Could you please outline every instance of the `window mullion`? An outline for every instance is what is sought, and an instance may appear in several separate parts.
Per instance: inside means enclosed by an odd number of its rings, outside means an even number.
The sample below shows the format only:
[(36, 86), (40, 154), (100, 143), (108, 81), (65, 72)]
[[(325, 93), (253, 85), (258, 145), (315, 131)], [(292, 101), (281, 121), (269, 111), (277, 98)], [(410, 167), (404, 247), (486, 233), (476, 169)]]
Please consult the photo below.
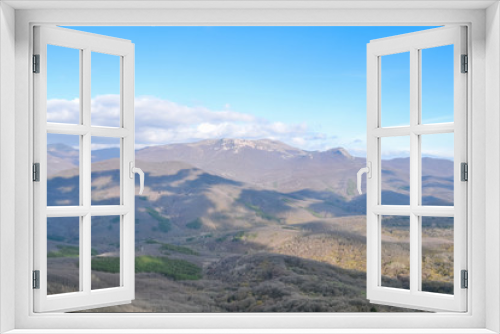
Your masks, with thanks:
[[(81, 238), (80, 259), (81, 257), (80, 272), (81, 280), (83, 283), (83, 291), (90, 293), (91, 289), (91, 218), (89, 210), (82, 218)], [(81, 103), (82, 126), (91, 127), (91, 50), (87, 48), (83, 50), (83, 60), (81, 82)], [(81, 166), (81, 196), (83, 206), (90, 208), (91, 202), (91, 136), (90, 131), (81, 137)]]
[(415, 294), (418, 290), (418, 285), (420, 273), (419, 262), (420, 244), (419, 239), (419, 217), (415, 214), (414, 209), (419, 205), (419, 150), (419, 136), (414, 132), (419, 122), (419, 62), (419, 50), (414, 48), (410, 50), (410, 126), (411, 130), (410, 135), (410, 221), (410, 291)]

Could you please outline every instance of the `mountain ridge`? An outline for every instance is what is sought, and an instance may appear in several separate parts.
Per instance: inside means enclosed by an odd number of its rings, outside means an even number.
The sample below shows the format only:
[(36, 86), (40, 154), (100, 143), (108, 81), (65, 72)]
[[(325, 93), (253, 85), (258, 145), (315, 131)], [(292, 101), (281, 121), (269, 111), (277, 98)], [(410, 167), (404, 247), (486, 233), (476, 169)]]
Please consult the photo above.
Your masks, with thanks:
[[(160, 145), (143, 148), (136, 151), (137, 166), (148, 172), (153, 172), (157, 174), (168, 173), (169, 163), (181, 162), (210, 174), (248, 184), (257, 187), (286, 193), (299, 191), (303, 189), (323, 190), (331, 191), (347, 198), (357, 197), (355, 182), (357, 171), (366, 165), (366, 158), (351, 156), (346, 149), (339, 147), (321, 151), (304, 151), (276, 140), (266, 139), (253, 140), (224, 138), (198, 141), (199, 142)], [(449, 191), (453, 186), (453, 162), (448, 160), (423, 157), (422, 162), (423, 187), (426, 196), (438, 193), (447, 201), (453, 201)], [(409, 183), (409, 158), (397, 158), (382, 161), (382, 178), (383, 190), (408, 195)], [(77, 169), (78, 151), (62, 144), (48, 146), (49, 177), (59, 173), (66, 169)], [(92, 151), (92, 161), (99, 170), (116, 168), (116, 163), (104, 163), (112, 158), (120, 156), (118, 147)]]

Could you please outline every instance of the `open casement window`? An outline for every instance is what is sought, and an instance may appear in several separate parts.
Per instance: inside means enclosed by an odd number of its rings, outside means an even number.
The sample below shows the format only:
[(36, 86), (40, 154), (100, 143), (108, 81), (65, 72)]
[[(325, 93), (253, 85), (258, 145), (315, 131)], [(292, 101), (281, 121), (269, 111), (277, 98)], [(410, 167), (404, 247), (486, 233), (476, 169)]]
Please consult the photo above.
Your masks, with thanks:
[[(371, 41), (367, 47), (367, 272), (367, 298), (374, 303), (426, 310), (466, 312), (467, 289), (462, 286), (462, 277), (467, 269), (467, 183), (463, 179), (467, 161), (466, 117), (467, 99), (466, 28), (457, 26), (439, 28)], [(428, 174), (432, 160), (427, 154), (438, 149), (443, 137), (449, 138), (448, 155), (449, 174), (445, 177), (436, 177), (447, 174), (443, 170), (435, 172), (434, 178)], [(404, 191), (409, 195), (404, 200), (391, 198), (390, 175), (395, 172), (407, 175), (408, 183), (391, 192)], [(392, 170), (383, 156), (391, 149), (390, 142), (407, 153), (405, 158), (392, 161)], [(438, 66), (430, 67), (438, 51), (448, 52), (448, 58), (439, 58), (441, 62)], [(435, 192), (448, 189), (450, 193), (448, 201), (436, 200)], [(443, 87), (442, 76), (428, 75), (429, 71), (439, 71), (448, 77), (448, 87)], [(442, 108), (450, 108), (448, 118), (435, 118), (434, 114), (442, 112)], [(440, 94), (440, 89), (448, 89), (450, 98), (447, 105), (443, 105), (444, 94)], [(410, 90), (404, 93), (390, 95), (392, 91)], [(444, 275), (448, 282), (442, 282)], [(403, 163), (409, 160), (409, 166)]]
[[(134, 173), (136, 169), (134, 165), (134, 46), (130, 41), (60, 28), (39, 26), (34, 28), (34, 60), (33, 64), (34, 96), (34, 169), (34, 181), (34, 312), (69, 311), (128, 303), (134, 299)], [(94, 66), (101, 57), (114, 57), (117, 63), (114, 81), (116, 88), (114, 96), (120, 105), (119, 110), (108, 110), (109, 106), (94, 107), (91, 96), (91, 73), (101, 70), (107, 66)], [(98, 140), (116, 143), (115, 149), (118, 153), (113, 162), (117, 168), (110, 171), (105, 165), (94, 171), (92, 148)], [(67, 117), (71, 112), (71, 106), (60, 107), (55, 114), (49, 110), (48, 91), (60, 93), (67, 84), (76, 87), (74, 97), (76, 117)], [(116, 183), (114, 201), (99, 201), (93, 192), (99, 190), (99, 182), (93, 181), (101, 173), (108, 173), (107, 180)], [(48, 74), (58, 64), (57, 57), (73, 57), (72, 68), (67, 68), (67, 73), (76, 73), (76, 82), (71, 82), (65, 77), (52, 78), (48, 81)], [(50, 150), (54, 137), (72, 155), (73, 169), (63, 166), (69, 162), (59, 155), (55, 157)], [(108, 285), (96, 282), (92, 272), (94, 265), (106, 266), (109, 278)], [(99, 114), (116, 115), (115, 124), (98, 122), (106, 118)], [(99, 225), (105, 222), (113, 225), (111, 229), (101, 229)], [(115, 238), (103, 237), (101, 231), (114, 234)], [(66, 170), (53, 177), (47, 175), (62, 169)], [(50, 87), (54, 80), (59, 82), (57, 88)], [(95, 249), (96, 241), (106, 246)]]

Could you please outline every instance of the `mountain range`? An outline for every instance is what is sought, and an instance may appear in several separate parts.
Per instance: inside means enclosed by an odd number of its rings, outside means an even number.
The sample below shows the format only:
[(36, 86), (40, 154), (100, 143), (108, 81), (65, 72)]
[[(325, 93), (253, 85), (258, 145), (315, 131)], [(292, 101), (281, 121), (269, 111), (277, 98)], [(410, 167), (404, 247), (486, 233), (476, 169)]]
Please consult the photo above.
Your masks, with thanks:
[[(136, 273), (137, 299), (129, 306), (119, 306), (97, 311), (116, 312), (177, 312), (284, 311), (395, 311), (391, 308), (371, 305), (363, 295), (366, 263), (366, 196), (356, 193), (356, 172), (366, 165), (366, 159), (352, 156), (344, 148), (335, 148), (325, 151), (306, 151), (272, 140), (221, 139), (147, 147), (136, 151), (136, 166), (142, 168), (146, 175), (144, 195), (136, 196), (135, 227), (136, 269), (144, 268), (143, 262), (156, 264)], [(79, 205), (78, 150), (62, 144), (48, 146), (48, 169), (47, 205)], [(51, 289), (67, 291), (67, 277), (73, 276), (77, 287), (78, 272), (68, 273), (68, 259), (62, 252), (78, 245), (79, 224), (71, 218), (56, 218), (67, 222), (63, 224), (48, 224), (48, 249), (53, 270)], [(119, 162), (119, 149), (92, 150), (92, 205), (119, 204), (120, 185)], [(451, 205), (453, 198), (453, 162), (443, 159), (423, 158), (423, 203)], [(408, 204), (409, 159), (382, 160), (382, 200), (384, 204)], [(386, 222), (384, 226), (390, 233), (391, 247), (387, 249), (391, 263), (384, 281), (395, 287), (407, 287), (408, 281), (405, 256), (409, 246), (404, 240), (404, 223), (396, 218)], [(92, 242), (93, 260), (114, 261), (119, 254), (119, 217), (92, 217)], [(449, 256), (440, 249), (450, 249), (443, 236), (450, 237), (449, 223), (434, 221), (432, 226), (446, 229), (434, 232), (439, 238), (426, 238), (425, 242), (440, 248), (428, 258), (443, 261), (438, 264), (430, 262), (428, 268), (439, 268), (438, 280), (448, 271)], [(96, 286), (103, 288), (120, 281), (110, 268), (97, 265), (91, 274)], [(431, 281), (432, 286), (449, 292), (451, 284)], [(325, 285), (334, 275), (337, 280)]]
[[(180, 162), (214, 175), (230, 180), (241, 182), (265, 189), (288, 193), (306, 189), (318, 191), (329, 191), (349, 199), (357, 196), (355, 180), (357, 171), (366, 165), (366, 159), (352, 156), (343, 148), (333, 148), (326, 151), (305, 151), (274, 140), (218, 139), (220, 140), (205, 140), (193, 143), (172, 144), (147, 147), (136, 151), (136, 165), (153, 175), (161, 175), (169, 170), (169, 164)], [(423, 205), (450, 205), (453, 201), (453, 162), (449, 160), (424, 157), (422, 161), (422, 183)], [(383, 204), (403, 204), (407, 201), (409, 186), (409, 158), (397, 158), (382, 161), (382, 180)], [(63, 144), (48, 145), (48, 175), (52, 176), (63, 170), (74, 169), (78, 163), (78, 150)], [(119, 148), (92, 150), (92, 164), (119, 157)], [(109, 167), (116, 168), (116, 161)], [(100, 168), (107, 168), (105, 163)]]

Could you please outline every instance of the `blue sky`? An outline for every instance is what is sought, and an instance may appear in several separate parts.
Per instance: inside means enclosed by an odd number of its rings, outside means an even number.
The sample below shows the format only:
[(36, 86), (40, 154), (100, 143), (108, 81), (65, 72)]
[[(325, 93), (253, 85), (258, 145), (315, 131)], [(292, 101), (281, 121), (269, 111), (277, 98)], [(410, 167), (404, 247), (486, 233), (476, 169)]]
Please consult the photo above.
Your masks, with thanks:
[[(311, 150), (323, 150), (338, 146), (346, 147), (353, 155), (364, 156), (366, 148), (366, 45), (370, 40), (422, 30), (430, 27), (70, 27), (79, 30), (127, 39), (134, 43), (136, 55), (135, 79), (137, 136), (138, 147), (147, 145), (225, 137), (242, 137), (252, 139), (263, 137), (271, 137), (301, 148)], [(444, 122), (453, 120), (453, 74), (448, 60), (454, 49), (450, 46), (422, 51), (422, 111), (424, 122)], [(408, 55), (400, 54), (382, 58), (382, 126), (406, 125), (409, 119)], [(70, 110), (78, 97), (78, 51), (51, 47), (49, 54), (48, 99), (53, 110)], [(117, 108), (113, 106), (118, 90), (119, 61), (115, 56), (92, 54), (92, 93), (95, 125), (115, 125)], [(443, 155), (452, 148), (449, 140), (438, 140), (438, 147), (427, 155)], [(395, 146), (387, 149), (386, 156), (396, 156), (404, 148)]]

